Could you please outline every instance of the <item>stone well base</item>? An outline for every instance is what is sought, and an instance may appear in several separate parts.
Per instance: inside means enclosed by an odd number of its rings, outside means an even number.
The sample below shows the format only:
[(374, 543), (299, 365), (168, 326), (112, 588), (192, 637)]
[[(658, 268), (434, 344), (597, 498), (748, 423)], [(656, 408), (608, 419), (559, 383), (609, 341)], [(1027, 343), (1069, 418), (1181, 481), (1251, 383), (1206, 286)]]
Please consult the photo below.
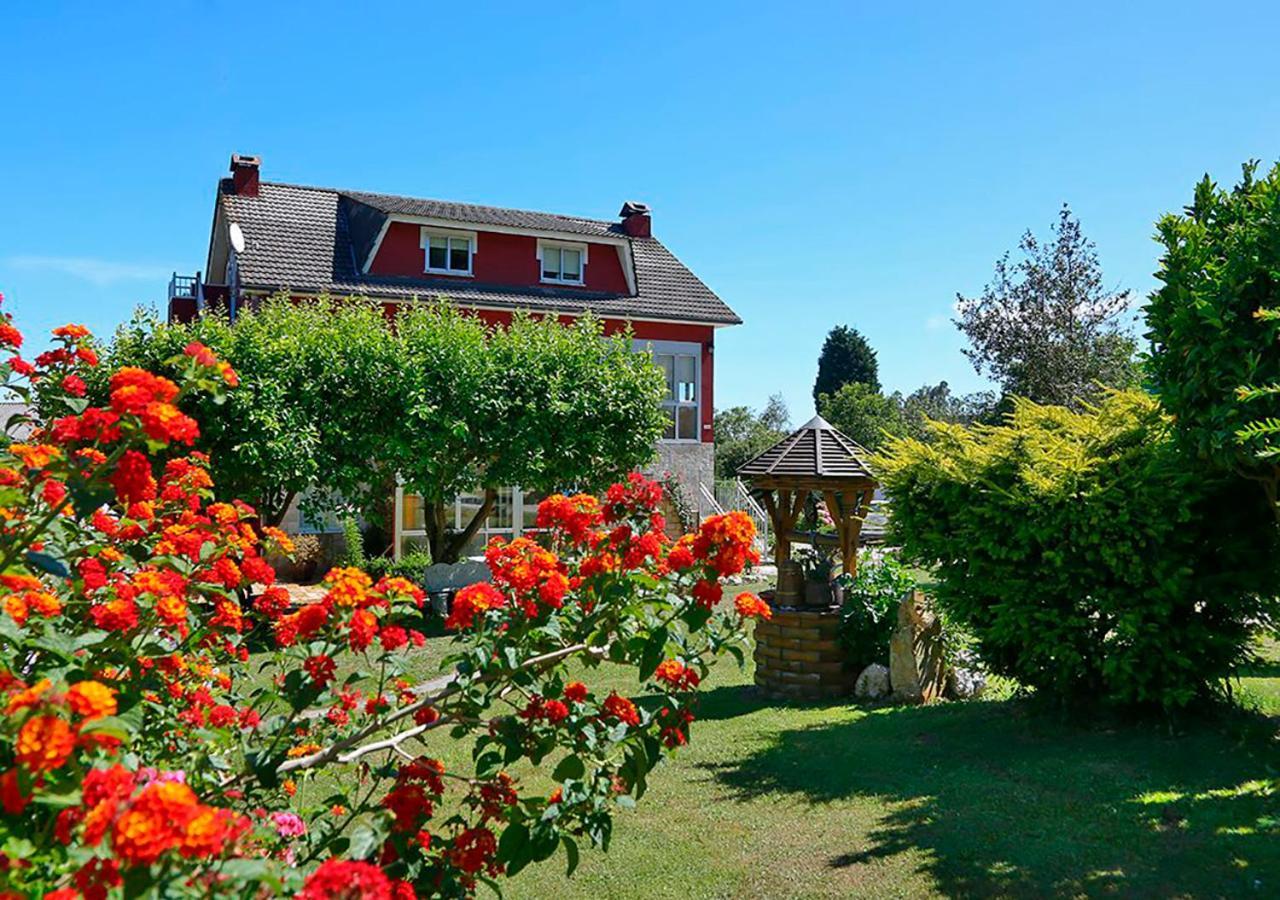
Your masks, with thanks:
[(758, 621), (756, 625), (754, 658), (756, 665), (755, 683), (766, 696), (782, 699), (820, 699), (851, 694), (857, 673), (848, 672), (839, 638), (840, 614), (838, 609), (811, 610), (775, 609), (772, 621)]

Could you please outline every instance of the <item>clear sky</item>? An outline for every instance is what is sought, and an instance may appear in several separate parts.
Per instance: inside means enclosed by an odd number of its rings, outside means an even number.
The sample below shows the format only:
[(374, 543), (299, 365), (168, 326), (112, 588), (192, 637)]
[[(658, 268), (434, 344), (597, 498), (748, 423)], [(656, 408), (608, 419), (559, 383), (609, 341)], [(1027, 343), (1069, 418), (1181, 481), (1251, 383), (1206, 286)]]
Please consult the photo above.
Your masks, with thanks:
[(817, 351), (828, 328), (843, 322), (860, 328), (878, 350), (885, 387), (906, 391), (943, 378), (964, 391), (979, 387), (950, 319), (955, 292), (978, 293), (997, 259), (1029, 226), (1043, 232), (1067, 200), (1096, 242), (1108, 281), (1143, 293), (1153, 285), (1155, 218), (1184, 204), (1202, 173), (1230, 182), (1245, 158), (1280, 158), (1280, 5), (1215, 3), (801, 4), (751, 3), (405, 4), (169, 2), (6, 4), (0, 14), (2, 176), (0, 191), (0, 289), (29, 334), (72, 320), (107, 333), (140, 302), (161, 303), (170, 273), (204, 266), (215, 186), (232, 151), (260, 154), (266, 179), (491, 203), (610, 219), (628, 197), (652, 204), (655, 232), (743, 317), (745, 325), (718, 332), (716, 405), (759, 404), (782, 390), (798, 423), (809, 415)]

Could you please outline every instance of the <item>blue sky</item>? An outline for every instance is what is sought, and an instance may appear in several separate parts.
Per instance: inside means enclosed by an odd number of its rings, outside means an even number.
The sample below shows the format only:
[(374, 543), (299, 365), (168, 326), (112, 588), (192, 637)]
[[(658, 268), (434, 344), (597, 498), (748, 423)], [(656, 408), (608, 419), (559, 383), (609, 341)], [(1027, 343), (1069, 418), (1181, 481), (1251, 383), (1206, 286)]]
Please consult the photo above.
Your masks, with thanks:
[(140, 302), (159, 303), (172, 270), (194, 271), (205, 261), (214, 185), (233, 151), (261, 154), (265, 178), (611, 217), (626, 197), (652, 204), (656, 233), (744, 317), (746, 324), (717, 336), (717, 405), (758, 404), (780, 389), (798, 422), (809, 416), (817, 351), (827, 330), (839, 322), (859, 327), (878, 349), (885, 387), (907, 391), (943, 379), (964, 390), (980, 387), (949, 321), (955, 292), (978, 293), (997, 259), (1029, 226), (1043, 232), (1066, 200), (1096, 243), (1109, 282), (1145, 293), (1153, 284), (1152, 224), (1161, 213), (1182, 206), (1202, 173), (1230, 182), (1245, 158), (1280, 158), (1280, 56), (1268, 48), (1280, 22), (1275, 4), (912, 4), (598, 3), (545, 7), (534, 4), (257, 4), (169, 1), (162, 4), (26, 4), (0, 12), (0, 54), (4, 61), (3, 187), (0, 191), (0, 289), (29, 335), (72, 320), (106, 334)]

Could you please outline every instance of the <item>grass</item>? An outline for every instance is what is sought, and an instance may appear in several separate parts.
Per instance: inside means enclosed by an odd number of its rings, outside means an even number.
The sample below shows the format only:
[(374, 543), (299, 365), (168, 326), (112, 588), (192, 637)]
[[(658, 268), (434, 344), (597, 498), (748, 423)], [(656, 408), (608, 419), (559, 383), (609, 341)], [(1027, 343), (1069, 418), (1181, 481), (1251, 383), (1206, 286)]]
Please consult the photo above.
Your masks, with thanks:
[[(1266, 662), (1241, 680), (1240, 696), (1262, 715), (1208, 723), (1176, 733), (1161, 725), (1116, 724), (1072, 725), (1008, 697), (911, 709), (851, 704), (776, 705), (757, 696), (750, 676), (725, 659), (707, 683), (690, 744), (655, 773), (637, 810), (618, 814), (610, 852), (587, 851), (574, 878), (565, 879), (563, 855), (524, 871), (508, 884), (505, 896), (516, 898), (915, 897), (952, 896), (1274, 896), (1280, 893), (1280, 796), (1272, 792), (1280, 762), (1273, 717), (1280, 717), (1280, 644), (1263, 645)], [(620, 670), (605, 666), (586, 674), (594, 689), (639, 692)], [(452, 765), (468, 765), (466, 748), (441, 735), (428, 751)], [(514, 771), (535, 790), (546, 783), (543, 773)], [(428, 660), (445, 653), (445, 639), (430, 641)]]

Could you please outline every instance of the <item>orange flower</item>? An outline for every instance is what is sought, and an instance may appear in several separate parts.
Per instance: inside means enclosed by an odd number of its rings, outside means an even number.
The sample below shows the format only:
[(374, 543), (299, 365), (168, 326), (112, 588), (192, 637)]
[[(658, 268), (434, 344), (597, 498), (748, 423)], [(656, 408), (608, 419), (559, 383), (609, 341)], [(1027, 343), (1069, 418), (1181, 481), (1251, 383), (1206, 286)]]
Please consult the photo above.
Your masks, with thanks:
[(96, 681), (82, 681), (72, 686), (67, 693), (67, 700), (73, 711), (88, 721), (116, 714), (117, 709), (116, 690)]
[(47, 467), (53, 460), (60, 459), (62, 455), (61, 451), (56, 447), (44, 444), (38, 445), (20, 444), (16, 443), (9, 446), (9, 452), (23, 462), (26, 467), (38, 469)]
[(188, 824), (199, 814), (200, 808), (195, 795), (187, 785), (174, 781), (154, 782), (143, 790), (116, 822), (113, 832), (112, 847), (118, 857), (127, 864), (150, 864), (166, 851), (178, 845), (185, 835)]
[(735, 608), (739, 615), (745, 618), (757, 618), (767, 621), (772, 618), (772, 611), (768, 603), (753, 593), (741, 593), (735, 599)]
[(42, 697), (51, 687), (51, 681), (46, 678), (34, 685), (18, 692), (11, 697), (6, 708), (6, 714), (10, 715), (21, 709), (36, 705)]
[(28, 720), (19, 731), (15, 746), (15, 756), (18, 762), (34, 772), (53, 770), (62, 766), (68, 759), (75, 746), (75, 733), (63, 719), (53, 715), (41, 715)]

